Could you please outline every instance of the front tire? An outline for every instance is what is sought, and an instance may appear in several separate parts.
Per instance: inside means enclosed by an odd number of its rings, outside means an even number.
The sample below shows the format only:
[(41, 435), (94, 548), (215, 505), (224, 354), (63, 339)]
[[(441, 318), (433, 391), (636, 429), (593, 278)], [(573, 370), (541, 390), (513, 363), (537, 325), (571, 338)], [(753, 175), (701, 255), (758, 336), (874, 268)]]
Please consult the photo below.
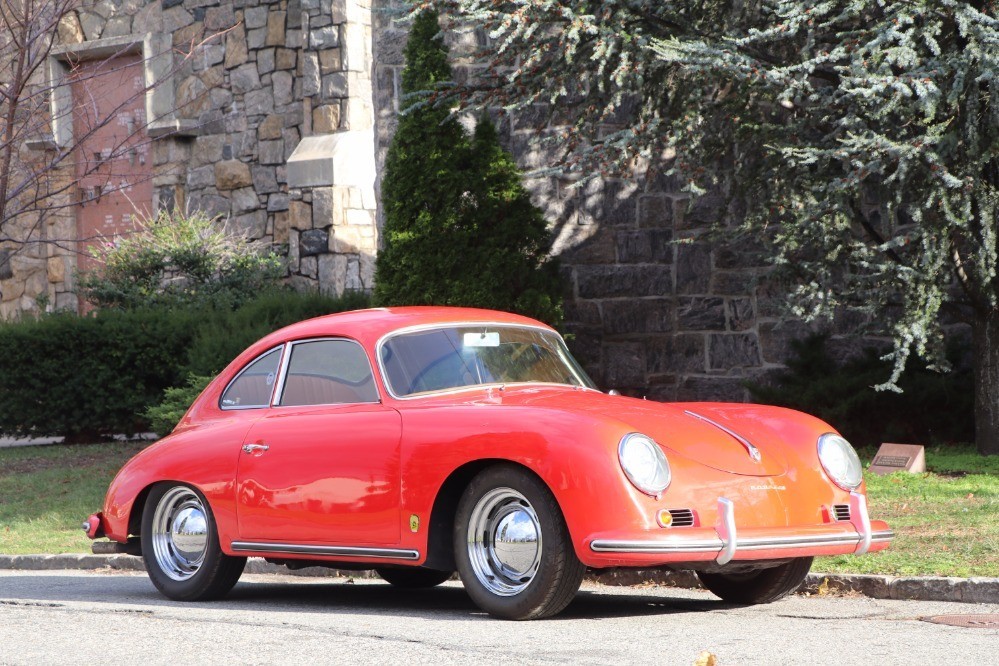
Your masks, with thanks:
[(455, 558), (459, 575), (468, 594), (479, 607), (495, 617), (516, 620), (539, 619), (557, 614), (569, 604), (578, 590), (585, 568), (576, 555), (558, 503), (547, 487), (529, 472), (511, 465), (503, 465), (486, 469), (473, 479), (463, 494), (458, 506), (454, 531)]
[(431, 588), (439, 585), (450, 579), (454, 571), (441, 571), (415, 567), (410, 568), (394, 568), (376, 569), (377, 574), (392, 586), (405, 589), (412, 589)]
[(795, 559), (777, 566), (743, 574), (730, 574), (698, 572), (698, 577), (707, 589), (722, 599), (732, 603), (749, 605), (769, 603), (785, 597), (799, 588), (809, 572), (813, 561), (812, 557)]
[(152, 489), (144, 507), (141, 530), (142, 555), (149, 577), (158, 590), (168, 598), (180, 601), (201, 601), (221, 598), (236, 584), (246, 563), (246, 558), (228, 556), (221, 551), (216, 524), (207, 501), (198, 491), (185, 485), (162, 483)]

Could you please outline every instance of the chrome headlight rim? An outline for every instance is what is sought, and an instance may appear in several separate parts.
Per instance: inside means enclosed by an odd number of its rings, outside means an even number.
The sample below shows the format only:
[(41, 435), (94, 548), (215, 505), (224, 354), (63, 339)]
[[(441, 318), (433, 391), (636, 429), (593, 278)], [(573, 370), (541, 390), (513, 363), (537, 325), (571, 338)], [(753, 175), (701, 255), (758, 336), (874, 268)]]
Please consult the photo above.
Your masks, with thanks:
[[(845, 438), (836, 433), (829, 432), (818, 437), (817, 444), (817, 452), (822, 469), (830, 480), (841, 489), (852, 492), (863, 484), (863, 466), (854, 448)], [(837, 455), (839, 458), (830, 458)]]
[[(618, 445), (618, 457), (621, 468), (630, 483), (637, 489), (647, 495), (658, 498), (668, 487), (671, 482), (671, 468), (663, 450), (651, 437), (637, 432), (633, 432), (623, 436)], [(649, 468), (641, 469), (634, 466), (640, 462), (653, 463), (654, 467), (650, 472)], [(636, 460), (635, 454), (642, 450), (648, 455), (644, 461)]]

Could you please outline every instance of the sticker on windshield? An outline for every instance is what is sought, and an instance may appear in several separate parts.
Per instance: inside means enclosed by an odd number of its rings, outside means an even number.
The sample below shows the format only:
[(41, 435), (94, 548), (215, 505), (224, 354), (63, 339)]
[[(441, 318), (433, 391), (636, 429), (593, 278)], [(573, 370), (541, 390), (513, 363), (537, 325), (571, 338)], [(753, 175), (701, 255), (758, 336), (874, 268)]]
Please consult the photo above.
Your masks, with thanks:
[(500, 344), (499, 332), (483, 332), (481, 333), (465, 333), (463, 336), (463, 347), (498, 347)]

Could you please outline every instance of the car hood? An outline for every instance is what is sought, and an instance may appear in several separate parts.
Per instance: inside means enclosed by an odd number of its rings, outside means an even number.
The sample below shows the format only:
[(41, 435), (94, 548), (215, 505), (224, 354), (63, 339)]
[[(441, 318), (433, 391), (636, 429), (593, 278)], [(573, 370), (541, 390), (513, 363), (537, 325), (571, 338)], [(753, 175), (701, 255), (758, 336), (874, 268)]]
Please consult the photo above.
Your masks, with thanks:
[(509, 389), (491, 394), (494, 401), (509, 405), (518, 404), (572, 411), (615, 420), (651, 437), (667, 450), (715, 469), (735, 474), (754, 476), (779, 476), (787, 471), (787, 460), (783, 453), (786, 444), (779, 433), (782, 418), (795, 413), (783, 409), (763, 406), (722, 403), (663, 403), (609, 395), (595, 391), (564, 389)]

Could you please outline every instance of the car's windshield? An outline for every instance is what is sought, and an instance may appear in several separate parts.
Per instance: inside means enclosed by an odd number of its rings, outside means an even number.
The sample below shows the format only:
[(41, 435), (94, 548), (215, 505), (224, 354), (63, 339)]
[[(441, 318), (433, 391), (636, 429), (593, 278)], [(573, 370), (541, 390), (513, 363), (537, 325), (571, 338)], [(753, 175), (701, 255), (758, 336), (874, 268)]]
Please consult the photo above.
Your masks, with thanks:
[(487, 384), (550, 383), (593, 388), (593, 384), (569, 353), (559, 336), (543, 329), (493, 325), (489, 326), (456, 326), (399, 334), (389, 338), (380, 348), (380, 358), (391, 393), (399, 397), (420, 393)]

